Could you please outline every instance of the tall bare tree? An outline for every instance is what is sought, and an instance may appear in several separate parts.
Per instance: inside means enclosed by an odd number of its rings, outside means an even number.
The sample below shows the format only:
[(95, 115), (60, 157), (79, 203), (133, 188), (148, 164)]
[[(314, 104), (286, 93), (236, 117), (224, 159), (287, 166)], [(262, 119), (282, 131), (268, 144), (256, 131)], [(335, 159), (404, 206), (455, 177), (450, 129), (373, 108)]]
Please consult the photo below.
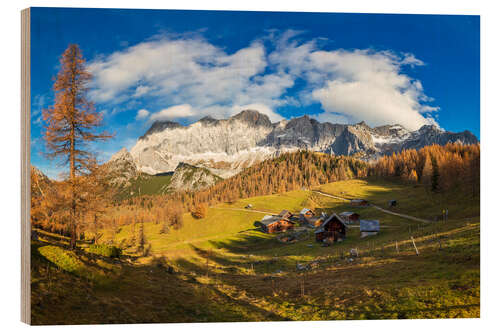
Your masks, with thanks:
[(43, 111), (43, 118), (46, 124), (44, 137), (48, 151), (48, 156), (54, 158), (63, 158), (63, 163), (69, 166), (69, 182), (71, 197), (70, 224), (71, 240), (70, 245), (73, 249), (76, 245), (77, 233), (77, 202), (78, 198), (77, 187), (78, 177), (87, 174), (94, 162), (94, 157), (88, 148), (88, 143), (113, 137), (105, 132), (97, 133), (97, 128), (101, 125), (102, 115), (96, 111), (93, 103), (87, 99), (88, 84), (92, 77), (85, 67), (85, 60), (78, 45), (70, 44), (60, 58), (61, 67), (53, 86), (53, 90), (55, 94), (54, 105)]

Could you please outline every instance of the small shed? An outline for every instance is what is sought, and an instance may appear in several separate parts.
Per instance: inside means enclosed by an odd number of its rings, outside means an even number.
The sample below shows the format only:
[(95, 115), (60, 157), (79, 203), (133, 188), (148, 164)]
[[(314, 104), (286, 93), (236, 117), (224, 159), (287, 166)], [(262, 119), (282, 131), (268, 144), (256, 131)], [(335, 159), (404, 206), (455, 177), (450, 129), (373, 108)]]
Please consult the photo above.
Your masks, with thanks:
[(306, 218), (310, 218), (314, 216), (314, 212), (310, 209), (306, 208), (304, 208), (300, 211), (300, 215), (305, 217)]
[(290, 211), (286, 210), (282, 210), (279, 215), (281, 217), (287, 219), (291, 218), (293, 215)]
[(360, 217), (361, 216), (357, 213), (353, 212), (343, 212), (338, 215), (344, 220), (344, 222), (348, 223), (358, 222)]
[(260, 222), (262, 231), (268, 233), (275, 233), (292, 229), (294, 228), (294, 222), (291, 221), (280, 216), (268, 215), (266, 215)]
[(368, 206), (368, 201), (364, 199), (353, 199), (350, 201), (351, 205), (352, 206)]
[(378, 234), (380, 230), (380, 224), (378, 220), (360, 220), (360, 228), (361, 238), (365, 237)]
[(321, 242), (336, 242), (345, 239), (346, 235), (347, 226), (339, 216), (335, 214), (330, 215), (320, 226), (315, 232), (316, 241)]
[(302, 223), (313, 225), (314, 225), (315, 221), (312, 220), (315, 214), (314, 213), (311, 209), (305, 208), (304, 208), (300, 211), (299, 216), (299, 217)]
[(394, 207), (397, 206), (397, 201), (395, 200), (391, 200), (388, 202), (388, 206), (390, 207)]

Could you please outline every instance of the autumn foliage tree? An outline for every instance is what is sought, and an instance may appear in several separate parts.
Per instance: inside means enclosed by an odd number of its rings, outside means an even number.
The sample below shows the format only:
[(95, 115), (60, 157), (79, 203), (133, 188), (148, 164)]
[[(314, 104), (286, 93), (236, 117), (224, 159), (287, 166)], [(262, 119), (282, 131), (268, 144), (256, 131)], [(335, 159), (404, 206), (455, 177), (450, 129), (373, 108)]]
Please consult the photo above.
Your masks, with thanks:
[(192, 216), (197, 219), (201, 219), (205, 217), (206, 217), (208, 210), (208, 205), (205, 203), (197, 203), (194, 208), (192, 212)]
[(53, 86), (55, 96), (53, 105), (47, 109), (43, 110), (43, 118), (45, 122), (45, 131), (44, 135), (49, 157), (62, 159), (63, 163), (69, 166), (69, 175), (67, 180), (70, 196), (69, 227), (71, 235), (70, 247), (74, 248), (76, 245), (78, 218), (82, 218), (77, 206), (79, 199), (78, 183), (84, 181), (84, 177), (88, 175), (95, 160), (93, 155), (88, 148), (88, 143), (95, 141), (108, 139), (112, 136), (104, 132), (98, 134), (96, 130), (101, 124), (102, 116), (96, 111), (92, 102), (87, 99), (88, 84), (92, 77), (85, 67), (85, 60), (78, 45), (70, 44), (59, 59), (61, 67)]
[(376, 163), (371, 164), (369, 174), (373, 176), (388, 178), (394, 178), (412, 183), (418, 183), (423, 185), (430, 191), (437, 193), (458, 190), (462, 190), (474, 197), (478, 197), (480, 188), (480, 144), (466, 145), (458, 143), (449, 143), (443, 146), (439, 145), (432, 145), (424, 147), (417, 151), (413, 149), (403, 151), (399, 153), (388, 156), (381, 157)]

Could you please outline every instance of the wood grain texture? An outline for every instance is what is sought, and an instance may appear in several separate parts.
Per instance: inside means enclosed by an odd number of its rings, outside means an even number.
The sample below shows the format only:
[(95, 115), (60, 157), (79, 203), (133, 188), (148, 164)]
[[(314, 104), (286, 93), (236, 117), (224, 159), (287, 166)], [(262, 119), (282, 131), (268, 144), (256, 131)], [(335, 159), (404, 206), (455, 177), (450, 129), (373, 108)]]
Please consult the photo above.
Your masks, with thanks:
[(21, 11), (21, 111), (21, 321), (27, 324), (31, 324), (30, 283), (31, 276), (30, 271), (30, 190), (30, 101), (30, 9), (28, 8)]

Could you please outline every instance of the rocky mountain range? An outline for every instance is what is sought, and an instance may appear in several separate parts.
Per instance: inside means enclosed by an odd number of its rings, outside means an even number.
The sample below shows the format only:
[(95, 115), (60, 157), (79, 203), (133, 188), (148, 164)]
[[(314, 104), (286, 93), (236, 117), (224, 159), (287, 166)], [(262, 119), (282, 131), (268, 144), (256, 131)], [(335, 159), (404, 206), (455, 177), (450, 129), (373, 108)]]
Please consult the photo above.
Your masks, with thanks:
[(188, 191), (195, 191), (207, 188), (213, 185), (220, 180), (220, 177), (216, 176), (206, 169), (189, 165), (181, 162), (176, 168), (173, 174), (169, 185), (167, 190), (171, 192), (179, 191), (183, 190)]
[(375, 159), (386, 154), (412, 148), (417, 149), (430, 144), (438, 144), (443, 145), (449, 142), (460, 142), (464, 144), (478, 143), (477, 138), (469, 131), (455, 133), (442, 130), (436, 126), (426, 125), (415, 131), (410, 131), (397, 124), (371, 128), (363, 122), (353, 125), (322, 123), (307, 116), (272, 123), (267, 116), (254, 110), (245, 110), (227, 119), (217, 120), (208, 116), (188, 126), (170, 121), (156, 121), (137, 142), (126, 159), (128, 164), (131, 158), (137, 170), (149, 174), (154, 174), (174, 171), (182, 163), (205, 169), (220, 177), (225, 178), (235, 175), (245, 168), (266, 159), (278, 156), (282, 153), (302, 149), (338, 155), (356, 155), (366, 160)]

